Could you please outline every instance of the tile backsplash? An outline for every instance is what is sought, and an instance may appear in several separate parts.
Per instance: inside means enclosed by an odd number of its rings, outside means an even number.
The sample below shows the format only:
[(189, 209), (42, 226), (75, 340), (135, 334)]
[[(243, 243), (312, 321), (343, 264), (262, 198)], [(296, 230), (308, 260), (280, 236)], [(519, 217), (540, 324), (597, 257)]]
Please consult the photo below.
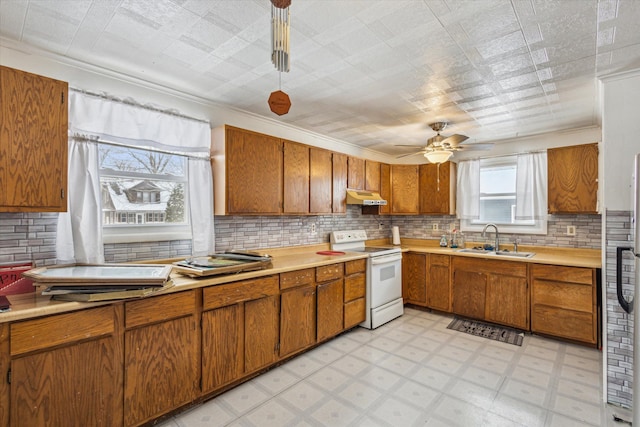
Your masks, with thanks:
[[(334, 230), (365, 229), (370, 239), (390, 238), (392, 226), (399, 226), (401, 238), (439, 239), (443, 232), (451, 227), (459, 227), (459, 223), (455, 216), (402, 216), (362, 215), (360, 206), (348, 205), (346, 214), (307, 216), (215, 216), (216, 250), (270, 248), (325, 243), (329, 242), (329, 233)], [(37, 266), (54, 264), (56, 259), (55, 250), (55, 236), (58, 215), (54, 213), (0, 213), (0, 263), (33, 260)], [(601, 245), (601, 215), (558, 215), (549, 217), (548, 235), (512, 235), (501, 232), (501, 241), (511, 243), (516, 236), (521, 244), (589, 248), (599, 249)], [(188, 256), (191, 252), (191, 242), (187, 240), (119, 244), (105, 244), (105, 258), (107, 262), (120, 262)], [(565, 236), (567, 225), (576, 225), (576, 236)], [(468, 240), (481, 241), (480, 233), (465, 233)], [(438, 224), (438, 231), (433, 231), (434, 223)]]

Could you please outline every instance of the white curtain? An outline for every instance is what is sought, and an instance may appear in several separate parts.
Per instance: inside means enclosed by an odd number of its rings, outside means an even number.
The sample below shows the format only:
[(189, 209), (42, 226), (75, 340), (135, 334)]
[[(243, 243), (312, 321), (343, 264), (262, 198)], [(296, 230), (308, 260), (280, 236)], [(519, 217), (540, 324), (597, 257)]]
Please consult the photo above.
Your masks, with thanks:
[[(159, 149), (189, 156), (189, 199), (193, 241), (192, 250), (194, 254), (209, 254), (214, 252), (213, 191), (209, 159), (211, 136), (211, 130), (208, 123), (181, 117), (152, 109), (75, 91), (69, 91), (69, 129), (71, 134), (106, 140), (137, 148)], [(97, 147), (94, 147), (95, 165), (76, 161), (69, 161), (69, 194), (75, 192), (77, 186), (84, 188), (98, 186), (92, 192), (84, 191), (82, 203), (74, 204), (70, 201), (68, 214), (72, 218), (85, 215), (87, 209), (94, 208), (100, 216), (100, 190), (98, 175)], [(85, 262), (80, 255), (93, 253), (90, 247), (99, 247), (102, 254), (102, 230), (100, 222), (90, 225), (96, 228), (78, 228), (77, 222), (59, 227), (57, 235), (58, 247), (60, 251), (58, 258), (74, 254), (75, 262)], [(72, 233), (95, 235), (94, 239), (87, 236), (77, 240), (69, 232), (70, 226)], [(80, 146), (96, 145), (83, 142), (74, 142)]]
[(460, 219), (478, 219), (480, 216), (480, 160), (469, 160), (467, 161), (462, 161), (458, 163), (456, 204), (457, 217)]
[(538, 220), (546, 218), (547, 212), (547, 156), (546, 152), (519, 154), (517, 158), (516, 187), (516, 197), (515, 220)]
[(104, 251), (102, 235), (102, 221), (100, 203), (100, 186), (98, 168), (98, 147), (96, 143), (71, 140), (69, 144), (68, 167), (68, 180), (69, 184), (68, 195), (68, 207), (67, 212), (61, 213), (58, 218), (56, 246), (58, 263), (104, 263)]

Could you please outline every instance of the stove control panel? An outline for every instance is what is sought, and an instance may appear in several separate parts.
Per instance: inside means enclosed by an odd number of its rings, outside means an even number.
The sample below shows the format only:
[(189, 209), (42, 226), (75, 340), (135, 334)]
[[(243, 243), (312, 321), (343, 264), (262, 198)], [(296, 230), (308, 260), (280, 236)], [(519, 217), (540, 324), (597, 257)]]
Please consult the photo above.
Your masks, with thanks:
[(335, 231), (330, 234), (330, 243), (338, 243), (361, 242), (366, 241), (367, 239), (366, 230), (348, 230), (346, 231)]

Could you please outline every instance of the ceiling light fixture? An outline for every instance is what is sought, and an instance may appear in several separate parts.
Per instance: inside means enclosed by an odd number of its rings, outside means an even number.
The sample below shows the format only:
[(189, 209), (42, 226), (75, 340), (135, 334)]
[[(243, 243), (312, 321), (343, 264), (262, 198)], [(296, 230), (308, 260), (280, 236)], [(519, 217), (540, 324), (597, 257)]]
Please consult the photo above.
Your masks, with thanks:
[(443, 163), (449, 160), (454, 152), (446, 150), (442, 149), (443, 150), (437, 150), (426, 152), (425, 151), (424, 156), (429, 162), (437, 164)]

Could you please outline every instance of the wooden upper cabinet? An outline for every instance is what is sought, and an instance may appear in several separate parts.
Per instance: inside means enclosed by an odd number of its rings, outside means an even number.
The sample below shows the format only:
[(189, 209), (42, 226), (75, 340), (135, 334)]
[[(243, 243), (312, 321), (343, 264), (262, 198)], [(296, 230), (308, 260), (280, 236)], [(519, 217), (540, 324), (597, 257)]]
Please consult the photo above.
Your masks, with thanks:
[(348, 156), (348, 174), (347, 185), (349, 189), (364, 190), (365, 186), (365, 163), (364, 159)]
[(392, 205), (391, 214), (419, 214), (419, 174), (417, 165), (392, 165), (391, 168)]
[(332, 209), (333, 213), (346, 213), (346, 194), (348, 174), (348, 162), (346, 154), (337, 153), (333, 152), (332, 155), (333, 177), (333, 192)]
[(598, 147), (597, 143), (549, 149), (547, 152), (548, 166), (548, 210), (550, 214), (563, 213), (597, 213), (598, 209), (597, 197), (598, 181)]
[(456, 180), (456, 164), (451, 162), (439, 164), (423, 164), (419, 166), (420, 214), (438, 214), (451, 215), (455, 214)]
[(332, 163), (332, 154), (330, 151), (316, 148), (310, 148), (310, 165), (309, 198), (309, 213), (332, 213), (332, 176), (333, 172)]
[(67, 210), (68, 106), (68, 83), (5, 67), (0, 65), (0, 212), (61, 212)]
[(381, 164), (375, 161), (365, 160), (365, 185), (364, 189), (368, 191), (380, 192), (381, 182)]
[(277, 138), (228, 126), (214, 130), (212, 145), (212, 166), (214, 177), (215, 214), (219, 215), (230, 214), (280, 214), (283, 210), (282, 202), (283, 198), (283, 142)]
[(379, 214), (387, 214), (391, 213), (392, 198), (391, 183), (391, 165), (382, 163), (380, 166), (380, 194), (383, 199), (387, 201), (387, 205), (379, 206)]
[(290, 141), (283, 141), (284, 163), (284, 207), (283, 211), (287, 214), (304, 214), (309, 213), (310, 154), (308, 146)]

